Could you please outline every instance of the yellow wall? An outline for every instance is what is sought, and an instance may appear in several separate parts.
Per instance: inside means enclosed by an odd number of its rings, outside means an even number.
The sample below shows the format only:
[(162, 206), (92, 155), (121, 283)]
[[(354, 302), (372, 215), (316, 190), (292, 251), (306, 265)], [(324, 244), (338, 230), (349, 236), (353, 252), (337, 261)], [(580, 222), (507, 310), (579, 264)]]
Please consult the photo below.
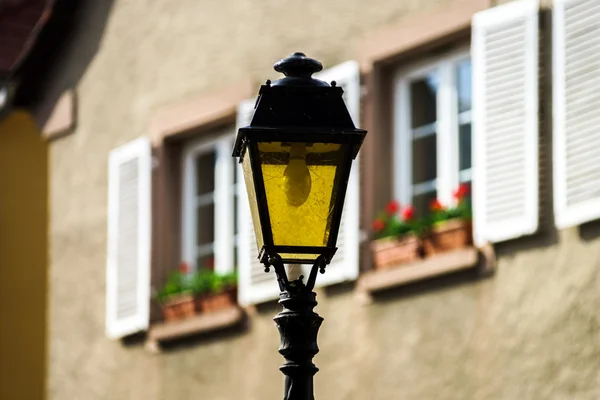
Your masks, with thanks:
[(46, 348), (47, 270), (48, 184), (47, 174), (48, 156), (47, 145), (42, 139), (32, 118), (26, 112), (16, 111), (0, 121), (0, 400), (45, 399)]

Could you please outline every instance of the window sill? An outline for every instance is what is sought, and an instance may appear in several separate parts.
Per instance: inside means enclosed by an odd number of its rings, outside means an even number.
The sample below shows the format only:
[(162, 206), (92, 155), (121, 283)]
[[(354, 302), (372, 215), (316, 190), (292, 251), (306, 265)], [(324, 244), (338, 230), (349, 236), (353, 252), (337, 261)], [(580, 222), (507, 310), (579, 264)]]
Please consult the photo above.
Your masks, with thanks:
[(223, 310), (204, 314), (200, 314), (178, 321), (174, 321), (166, 323), (158, 323), (151, 326), (148, 332), (146, 344), (146, 348), (151, 352), (156, 353), (160, 352), (160, 343), (174, 340), (194, 335), (206, 333), (231, 327), (241, 322), (244, 317), (244, 313), (240, 307), (236, 306)]
[(362, 274), (357, 283), (357, 293), (360, 300), (367, 304), (372, 301), (371, 294), (379, 291), (401, 286), (439, 276), (470, 269), (478, 269), (481, 275), (487, 275), (494, 271), (495, 265), (495, 259), (492, 245), (479, 249), (472, 247), (453, 251), (389, 269), (373, 271)]

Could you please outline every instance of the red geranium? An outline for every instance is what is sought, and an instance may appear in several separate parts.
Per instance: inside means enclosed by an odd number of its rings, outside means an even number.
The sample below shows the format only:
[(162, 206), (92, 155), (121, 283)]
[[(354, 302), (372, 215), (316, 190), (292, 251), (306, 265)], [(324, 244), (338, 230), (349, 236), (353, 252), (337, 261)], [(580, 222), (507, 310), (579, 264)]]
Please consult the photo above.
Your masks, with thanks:
[(459, 202), (464, 199), (465, 196), (469, 194), (469, 186), (470, 185), (462, 183), (453, 193), (453, 198), (457, 201)]
[(408, 206), (403, 209), (401, 215), (403, 220), (405, 221), (409, 221), (413, 219), (414, 217), (414, 207), (412, 206)]
[(435, 199), (430, 202), (430, 210), (434, 212), (440, 211), (444, 210), (444, 206), (442, 204), (439, 200), (440, 199)]
[(379, 232), (385, 228), (385, 222), (380, 219), (376, 219), (378, 220), (373, 221), (372, 226), (373, 231), (375, 232)]
[(386, 209), (387, 214), (391, 216), (396, 214), (400, 209), (400, 205), (398, 201), (394, 200), (392, 201), (391, 201), (387, 204)]
[(184, 262), (181, 262), (178, 268), (180, 273), (182, 274), (186, 274), (190, 271), (188, 263)]
[(400, 203), (394, 199), (387, 204), (384, 212), (378, 213), (377, 217), (372, 223), (372, 229), (374, 233), (374, 238), (379, 239), (389, 237), (398, 237), (412, 232), (416, 232), (417, 226), (414, 220), (415, 216), (414, 208), (411, 205), (401, 209)]

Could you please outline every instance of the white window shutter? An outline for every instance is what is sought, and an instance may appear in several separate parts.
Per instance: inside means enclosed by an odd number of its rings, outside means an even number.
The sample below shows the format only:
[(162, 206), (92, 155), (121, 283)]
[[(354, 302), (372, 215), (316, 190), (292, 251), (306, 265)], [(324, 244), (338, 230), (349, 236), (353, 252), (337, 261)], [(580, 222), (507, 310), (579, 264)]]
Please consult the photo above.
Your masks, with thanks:
[(111, 338), (118, 338), (148, 329), (149, 320), (151, 228), (151, 144), (147, 138), (140, 138), (111, 151), (109, 158), (108, 197), (108, 245), (106, 283), (106, 335)]
[(600, 156), (597, 151), (600, 146), (600, 113), (600, 44), (600, 0), (554, 0), (553, 45), (553, 101), (554, 111), (553, 135), (554, 197), (555, 219), (557, 227), (565, 228), (600, 218)]
[(473, 189), (474, 237), (477, 245), (502, 241), (534, 233), (537, 229), (539, 220), (538, 189), (538, 2), (534, 0), (519, 0), (477, 13), (473, 19), (472, 36), (473, 100)]
[[(239, 303), (243, 305), (255, 304), (279, 298), (279, 288), (273, 268), (269, 273), (264, 273), (264, 267), (258, 260), (258, 252), (248, 199), (241, 168), (238, 163), (237, 185), (238, 195), (238, 293)], [(249, 125), (253, 115), (256, 99), (249, 99), (239, 104), (237, 114), (237, 129)]]
[[(360, 209), (359, 162), (359, 156), (354, 160), (347, 189), (337, 242), (338, 249), (331, 263), (326, 269), (326, 273), (317, 275), (316, 286), (324, 286), (356, 279), (359, 272), (359, 243), (360, 239), (359, 226)], [(359, 128), (360, 118), (360, 71), (357, 61), (348, 61), (316, 74), (315, 78), (325, 81), (329, 83), (333, 80), (344, 90), (343, 98), (355, 125)], [(304, 276), (307, 278), (311, 266), (304, 266)]]
[(215, 215), (214, 233), (215, 243), (214, 253), (215, 263), (214, 267), (216, 273), (223, 274), (233, 272), (234, 268), (234, 259), (233, 255), (234, 241), (234, 224), (232, 211), (234, 207), (233, 185), (234, 175), (233, 162), (231, 152), (233, 145), (232, 139), (228, 136), (216, 142), (215, 187), (215, 201), (214, 205)]

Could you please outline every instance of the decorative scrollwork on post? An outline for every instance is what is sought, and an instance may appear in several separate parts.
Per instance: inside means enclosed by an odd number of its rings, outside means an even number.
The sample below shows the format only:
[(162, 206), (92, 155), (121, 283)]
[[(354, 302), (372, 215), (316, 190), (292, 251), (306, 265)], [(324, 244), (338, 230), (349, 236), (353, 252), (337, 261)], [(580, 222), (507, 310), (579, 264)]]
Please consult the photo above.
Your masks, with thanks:
[(281, 340), (278, 352), (286, 359), (280, 370), (285, 374), (285, 393), (284, 400), (314, 400), (313, 378), (318, 369), (311, 360), (319, 351), (316, 338), (323, 319), (312, 310), (317, 304), (316, 295), (313, 291), (318, 269), (323, 273), (326, 265), (325, 257), (319, 257), (311, 269), (306, 285), (303, 281), (303, 275), (296, 280), (289, 282), (283, 264), (280, 257), (275, 256), (269, 258), (266, 268), (273, 265), (281, 291), (279, 303), (282, 305), (283, 309), (274, 319), (279, 331)]

